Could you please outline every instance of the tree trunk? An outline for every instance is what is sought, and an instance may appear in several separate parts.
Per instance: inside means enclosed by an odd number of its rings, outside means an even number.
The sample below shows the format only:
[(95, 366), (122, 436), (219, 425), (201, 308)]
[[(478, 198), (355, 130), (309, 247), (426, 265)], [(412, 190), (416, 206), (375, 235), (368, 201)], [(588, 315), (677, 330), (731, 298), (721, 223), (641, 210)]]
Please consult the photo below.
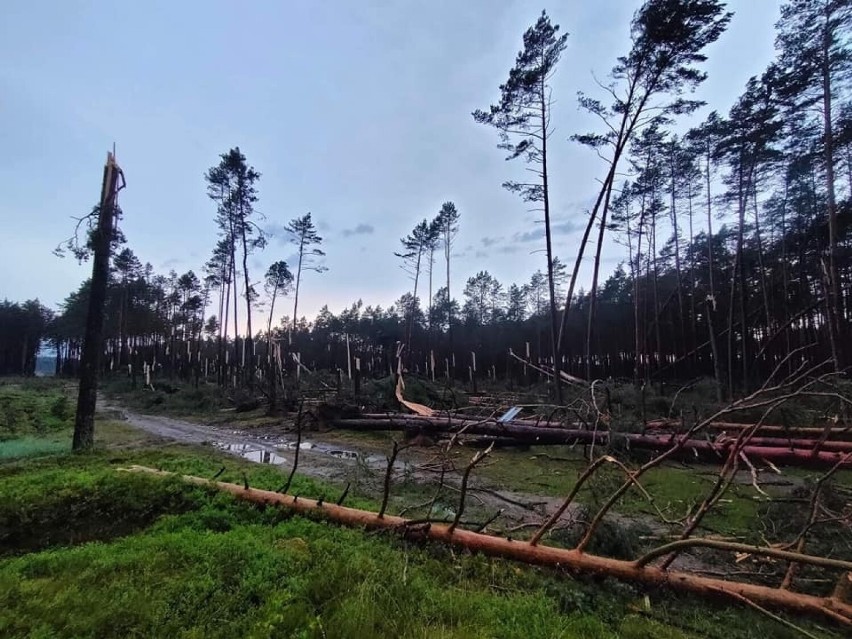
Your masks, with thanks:
[(611, 192), (612, 182), (607, 190), (603, 208), (600, 219), (600, 224), (596, 247), (593, 270), (592, 286), (590, 293), (590, 302), (588, 316), (586, 342), (586, 377), (590, 382), (593, 378), (592, 357), (593, 330), (595, 315), (600, 262), (603, 240), (605, 232)]
[(109, 276), (111, 245), (114, 232), (115, 208), (115, 200), (120, 169), (110, 152), (105, 167), (97, 228), (93, 237), (94, 252), (93, 267), (83, 349), (80, 364), (80, 379), (72, 447), (76, 451), (91, 450), (94, 445), (94, 418), (96, 406), (100, 360), (103, 347), (103, 329), (107, 288)]
[(415, 266), (415, 272), (413, 292), (409, 310), (406, 331), (406, 349), (408, 353), (410, 362), (411, 348), (411, 338), (414, 315), (417, 305), (417, 295), (420, 271), (420, 267), (422, 251), (422, 244), (418, 249), (417, 259)]
[(550, 214), (547, 164), (547, 147), (548, 125), (546, 107), (546, 88), (545, 84), (546, 78), (542, 76), (539, 93), (540, 105), (540, 113), (542, 137), (542, 178), (543, 200), (548, 276), (548, 283), (550, 299), (550, 331), (551, 351), (553, 359), (553, 367), (556, 381), (554, 385), (556, 404), (562, 405), (562, 387), (558, 380), (561, 379), (561, 365), (557, 340), (557, 306), (555, 291)]
[[(670, 159), (671, 181), (670, 204), (670, 213), (673, 229), (674, 251), (676, 278), (676, 286), (678, 301), (680, 337), (680, 342), (683, 348), (683, 352), (687, 352), (685, 334), (683, 288), (682, 283), (683, 281), (680, 254), (680, 241), (676, 203), (677, 199), (676, 184), (677, 178), (676, 159), (677, 151), (674, 140), (672, 143), (672, 151)], [(673, 353), (677, 359), (679, 353), (677, 344), (674, 344)], [(677, 374), (677, 368), (674, 373)]]
[(292, 326), (289, 342), (292, 344), (292, 333), (295, 332), (297, 325), (297, 314), (301, 275), (305, 244), (304, 233), (300, 239), (299, 248), (299, 255), (295, 287), (294, 296), (294, 308)]
[(245, 290), (247, 326), (247, 334), (244, 346), (248, 352), (248, 365), (245, 373), (249, 389), (252, 390), (254, 386), (255, 371), (253, 334), (251, 318), (251, 294), (250, 281), (247, 264), (247, 242), (245, 226), (245, 221), (242, 219), (243, 215), (241, 211), (241, 234), (243, 253), (243, 269)]
[(709, 144), (706, 150), (705, 174), (707, 194), (707, 234), (708, 278), (710, 295), (707, 301), (707, 311), (708, 327), (717, 393), (717, 401), (722, 402), (724, 398), (724, 389), (721, 364), (713, 319), (716, 309), (716, 293), (714, 283), (713, 238), (712, 214), (711, 161), (712, 150)]
[(830, 46), (833, 34), (829, 27), (829, 21), (831, 17), (829, 3), (826, 3), (825, 25), (823, 30), (822, 71), (823, 100), (824, 158), (825, 165), (829, 237), (828, 258), (829, 310), (828, 325), (835, 370), (839, 372), (843, 369), (844, 355), (840, 345), (844, 343), (845, 333), (843, 303), (837, 263), (837, 212), (835, 188), (835, 176), (832, 113), (832, 94), (830, 60)]
[[(311, 499), (258, 489), (232, 483), (214, 482), (199, 477), (181, 476), (184, 481), (202, 486), (212, 486), (242, 499), (264, 505), (275, 504), (300, 513), (320, 514), (330, 520), (351, 527), (401, 531), (403, 535), (442, 542), (475, 552), (535, 565), (546, 566), (594, 575), (603, 575), (648, 586), (668, 586), (677, 591), (688, 592), (713, 598), (721, 598), (784, 609), (791, 613), (813, 615), (836, 622), (852, 623), (852, 607), (839, 598), (829, 599), (753, 584), (698, 576), (678, 571), (668, 571), (651, 565), (639, 565), (635, 562), (608, 558), (574, 550), (538, 545), (435, 523), (418, 526), (410, 520), (386, 514), (380, 517), (375, 513)], [(164, 476), (175, 476), (171, 473), (139, 466), (128, 470)], [(742, 550), (743, 545), (725, 546), (726, 542), (696, 540), (712, 547)]]

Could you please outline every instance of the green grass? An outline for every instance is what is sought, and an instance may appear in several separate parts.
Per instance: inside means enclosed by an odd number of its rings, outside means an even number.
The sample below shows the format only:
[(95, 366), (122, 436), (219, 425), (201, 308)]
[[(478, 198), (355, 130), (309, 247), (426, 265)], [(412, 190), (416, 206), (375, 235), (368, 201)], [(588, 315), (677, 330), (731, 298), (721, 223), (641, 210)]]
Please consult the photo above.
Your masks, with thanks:
[[(272, 508), (259, 508), (212, 490), (170, 479), (119, 472), (115, 469), (135, 462), (208, 477), (224, 466), (223, 480), (242, 482), (244, 474), (251, 486), (277, 488), (284, 478), (280, 469), (244, 463), (204, 449), (177, 446), (162, 450), (105, 450), (89, 455), (61, 455), (0, 464), (0, 545), (7, 553), (0, 561), (0, 637), (123, 637), (128, 635), (175, 637), (651, 637), (786, 637), (782, 628), (738, 608), (717, 607), (664, 593), (651, 593), (651, 607), (646, 610), (641, 592), (623, 584), (573, 580), (561, 574), (453, 551), (440, 545), (414, 545), (389, 535), (371, 535)], [(292, 490), (304, 495), (336, 494), (337, 488), (299, 477)], [(354, 499), (353, 505), (375, 507), (373, 503)]]
[(73, 388), (58, 380), (52, 379), (38, 379), (9, 378), (0, 380), (0, 460), (28, 457), (56, 453), (70, 448), (73, 413)]
[[(660, 591), (647, 592), (616, 581), (572, 578), (561, 573), (465, 553), (437, 544), (414, 544), (389, 533), (371, 534), (270, 507), (258, 507), (213, 489), (186, 484), (178, 479), (119, 472), (118, 468), (138, 464), (210, 478), (222, 469), (219, 479), (269, 489), (280, 488), (289, 469), (251, 464), (204, 447), (159, 444), (119, 422), (98, 420), (95, 453), (52, 452), (70, 433), (68, 424), (49, 430), (15, 424), (16, 438), (0, 442), (11, 453), (0, 460), (0, 637), (513, 637), (716, 639), (794, 637), (787, 629), (753, 611)], [(31, 405), (28, 424), (43, 423), (59, 385), (31, 387), (21, 382), (13, 388), (16, 407)], [(296, 475), (291, 491), (304, 496), (336, 498), (342, 488)], [(659, 476), (665, 499), (679, 500), (690, 488), (670, 484), (671, 475)], [(578, 466), (561, 464), (567, 472), (554, 483), (553, 491), (568, 486)], [(353, 492), (346, 504), (375, 510), (376, 502)], [(838, 636), (807, 621), (796, 620), (820, 637)]]
[(0, 443), (30, 435), (44, 437), (68, 430), (72, 424), (75, 398), (72, 393), (73, 386), (68, 386), (59, 380), (44, 378), (23, 379), (19, 378), (0, 379)]
[[(480, 467), (479, 473), (496, 483), (516, 490), (558, 497), (567, 495), (575, 484), (579, 474), (586, 464), (581, 455), (581, 450), (558, 446), (532, 447), (528, 450), (498, 450), (493, 453), (493, 461)], [(687, 467), (672, 462), (650, 470), (640, 480), (659, 508), (671, 519), (683, 517), (691, 506), (701, 501), (709, 493), (716, 475), (698, 473), (697, 471), (714, 471), (714, 467), (702, 466)], [(721, 503), (710, 513), (705, 521), (707, 527), (717, 532), (728, 535), (749, 536), (755, 530), (759, 508), (759, 494), (750, 486), (732, 486)], [(578, 494), (577, 502), (592, 507), (598, 506), (625, 481), (624, 473), (611, 466), (600, 469)], [(619, 513), (629, 515), (656, 514), (646, 497), (635, 487), (628, 490), (616, 508)]]
[(63, 433), (47, 438), (40, 438), (29, 436), (0, 441), (0, 460), (37, 456), (47, 454), (52, 454), (67, 451), (71, 445), (71, 439), (67, 434)]

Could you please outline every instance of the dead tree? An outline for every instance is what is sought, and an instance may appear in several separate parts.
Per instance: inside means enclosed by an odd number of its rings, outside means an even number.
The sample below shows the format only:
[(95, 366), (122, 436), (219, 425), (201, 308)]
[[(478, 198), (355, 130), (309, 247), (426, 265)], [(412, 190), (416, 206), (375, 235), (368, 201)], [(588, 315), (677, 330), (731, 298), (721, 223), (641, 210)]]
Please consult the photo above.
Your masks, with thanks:
[(80, 379), (72, 447), (76, 451), (91, 450), (94, 445), (94, 418), (96, 406), (100, 360), (104, 346), (103, 329), (111, 250), (115, 232), (115, 223), (118, 209), (116, 203), (117, 192), (125, 186), (123, 174), (112, 153), (108, 153), (104, 169), (100, 202), (97, 212), (97, 225), (92, 231), (89, 243), (94, 257), (86, 326), (80, 365)]

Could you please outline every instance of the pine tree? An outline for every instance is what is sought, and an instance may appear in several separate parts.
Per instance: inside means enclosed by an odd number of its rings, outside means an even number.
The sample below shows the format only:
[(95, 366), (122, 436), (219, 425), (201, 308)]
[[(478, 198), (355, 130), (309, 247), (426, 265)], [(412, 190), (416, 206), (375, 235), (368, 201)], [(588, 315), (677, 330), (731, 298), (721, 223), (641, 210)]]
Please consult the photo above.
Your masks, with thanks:
[(545, 11), (537, 21), (523, 36), (524, 49), (518, 53), (514, 67), (510, 70), (508, 80), (500, 87), (501, 99), (499, 105), (492, 105), (489, 111), (476, 110), (473, 114), (475, 121), (493, 126), (500, 132), (501, 147), (509, 152), (507, 159), (524, 158), (539, 181), (531, 183), (508, 181), (502, 185), (510, 191), (518, 194), (527, 202), (541, 203), (544, 223), (548, 281), (550, 298), (551, 342), (557, 403), (562, 403), (562, 386), (560, 380), (560, 361), (557, 348), (557, 306), (553, 265), (554, 257), (552, 244), (547, 142), (552, 132), (550, 120), (552, 103), (550, 81), (566, 44), (567, 34), (558, 35), (559, 25), (552, 25)]
[[(294, 300), (294, 311), (292, 321), (292, 331), (296, 330), (297, 326), (299, 293), (303, 271), (312, 271), (321, 273), (327, 270), (325, 266), (317, 262), (318, 258), (324, 257), (325, 253), (319, 248), (323, 240), (316, 230), (311, 218), (311, 212), (304, 216), (291, 220), (284, 229), (290, 236), (290, 241), (297, 246), (298, 254), (298, 260), (295, 283)], [(292, 332), (290, 338), (292, 342)]]
[(610, 74), (613, 82), (603, 87), (614, 100), (609, 107), (597, 100), (581, 94), (580, 105), (603, 120), (607, 127), (606, 133), (577, 135), (573, 139), (594, 149), (608, 164), (607, 174), (602, 183), (583, 236), (572, 273), (557, 341), (560, 346), (586, 244), (596, 221), (600, 220), (590, 298), (587, 343), (591, 341), (601, 251), (618, 166), (636, 132), (651, 123), (661, 123), (673, 116), (693, 111), (702, 103), (683, 98), (682, 94), (693, 90), (707, 76), (695, 66), (706, 59), (702, 51), (725, 31), (731, 17), (720, 0), (646, 0), (634, 17), (631, 26), (631, 50), (627, 56), (620, 57)]

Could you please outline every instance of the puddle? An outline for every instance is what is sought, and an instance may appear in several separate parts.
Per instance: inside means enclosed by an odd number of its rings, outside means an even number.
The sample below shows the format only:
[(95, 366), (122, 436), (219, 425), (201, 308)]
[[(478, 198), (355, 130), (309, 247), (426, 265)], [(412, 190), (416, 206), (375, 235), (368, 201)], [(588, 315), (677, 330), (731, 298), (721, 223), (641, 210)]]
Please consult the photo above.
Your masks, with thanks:
[[(310, 442), (302, 442), (299, 446), (299, 450), (310, 450), (316, 448), (316, 445)], [(296, 442), (288, 442), (284, 443), (282, 447), (291, 450), (296, 450)]]
[[(268, 446), (264, 444), (246, 443), (234, 443), (218, 442), (214, 444), (219, 449), (239, 456), (245, 459), (258, 463), (278, 465), (285, 465), (292, 462), (275, 451), (296, 451), (296, 442), (279, 439)], [(385, 459), (380, 455), (364, 455), (355, 451), (335, 448), (326, 444), (302, 441), (299, 446), (300, 451), (310, 451), (343, 460), (352, 461), (361, 460), (371, 465), (385, 463)]]
[(283, 465), (287, 463), (287, 459), (270, 450), (262, 449), (250, 444), (233, 444), (217, 443), (215, 447), (239, 456), (243, 458), (256, 463), (278, 465)]
[(352, 451), (344, 450), (330, 450), (326, 452), (331, 456), (342, 459), (358, 460), (359, 456), (357, 452)]

